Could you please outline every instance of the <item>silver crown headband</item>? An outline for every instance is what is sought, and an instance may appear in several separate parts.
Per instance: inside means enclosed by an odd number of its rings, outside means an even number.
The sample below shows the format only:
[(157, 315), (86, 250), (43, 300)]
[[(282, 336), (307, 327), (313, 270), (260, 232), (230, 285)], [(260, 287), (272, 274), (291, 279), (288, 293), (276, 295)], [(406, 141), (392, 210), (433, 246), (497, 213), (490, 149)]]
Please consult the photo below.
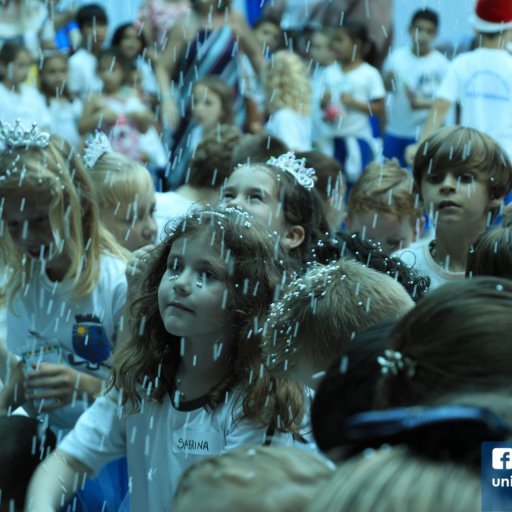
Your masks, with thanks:
[(113, 152), (112, 147), (108, 138), (103, 132), (96, 131), (96, 133), (88, 138), (85, 144), (85, 149), (84, 153), (83, 160), (85, 164), (88, 169), (92, 169), (96, 164), (100, 157), (105, 153)]
[(314, 189), (314, 182), (315, 170), (312, 168), (307, 168), (305, 165), (305, 158), (297, 159), (292, 151), (282, 155), (277, 158), (271, 157), (266, 163), (274, 166), (282, 170), (291, 174), (296, 180), (298, 184), (309, 190)]
[(404, 357), (401, 352), (388, 349), (386, 349), (383, 356), (377, 357), (377, 361), (381, 368), (381, 373), (384, 375), (391, 374), (396, 376), (403, 371), (407, 377), (413, 377), (416, 372), (417, 363), (408, 357)]
[(45, 148), (49, 145), (50, 139), (50, 135), (48, 132), (39, 130), (37, 123), (33, 123), (30, 129), (26, 129), (19, 120), (17, 120), (12, 128), (8, 123), (0, 121), (0, 151), (7, 151), (18, 148), (28, 149), (32, 147)]

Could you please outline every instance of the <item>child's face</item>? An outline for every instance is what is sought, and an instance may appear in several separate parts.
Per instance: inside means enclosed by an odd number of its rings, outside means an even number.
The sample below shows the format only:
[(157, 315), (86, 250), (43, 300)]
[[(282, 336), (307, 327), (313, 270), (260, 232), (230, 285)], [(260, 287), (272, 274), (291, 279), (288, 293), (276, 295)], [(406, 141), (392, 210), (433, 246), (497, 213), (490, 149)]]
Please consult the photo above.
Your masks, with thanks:
[(191, 236), (182, 236), (173, 243), (168, 259), (167, 269), (161, 280), (158, 291), (158, 301), (159, 309), (166, 331), (173, 335), (210, 343), (221, 341), (229, 341), (231, 316), (225, 305), (227, 291), (228, 268), (216, 247), (212, 247), (210, 239), (203, 232)]
[(354, 49), (354, 45), (358, 41), (353, 41), (346, 30), (338, 28), (339, 29), (334, 30), (331, 41), (331, 47), (335, 55), (336, 59), (342, 63), (350, 63), (353, 59)]
[(32, 59), (29, 53), (25, 51), (20, 51), (12, 62), (7, 65), (1, 64), (3, 73), (6, 77), (5, 82), (11, 85), (19, 85), (26, 81), (32, 63)]
[(261, 49), (268, 47), (271, 52), (275, 52), (279, 48), (281, 41), (281, 31), (280, 27), (272, 23), (266, 22), (262, 22), (258, 27), (254, 29), (254, 34), (259, 44)]
[(103, 208), (101, 212), (101, 217), (106, 227), (115, 237), (119, 244), (130, 251), (134, 251), (148, 244), (154, 243), (157, 235), (157, 226), (154, 217), (156, 203), (153, 191), (140, 197), (134, 197), (131, 202), (121, 202), (114, 207)]
[(11, 190), (0, 199), (4, 201), (2, 220), (15, 246), (19, 252), (35, 260), (45, 259), (45, 269), (49, 276), (57, 280), (65, 275), (69, 266), (69, 259), (64, 251), (59, 254), (56, 245), (49, 216), (52, 197), (49, 191), (31, 187), (24, 187)]
[(311, 40), (310, 54), (313, 61), (317, 63), (321, 66), (327, 66), (331, 64), (335, 59), (335, 55), (332, 49), (330, 40), (329, 36), (320, 32), (315, 32), (312, 37)]
[(415, 227), (410, 215), (405, 215), (400, 219), (392, 214), (374, 211), (357, 213), (351, 216), (349, 221), (351, 230), (362, 234), (364, 231), (364, 239), (369, 239), (380, 243), (383, 251), (388, 254), (401, 249), (409, 247), (416, 239)]
[(409, 27), (409, 33), (412, 39), (414, 48), (419, 50), (420, 54), (428, 53), (432, 42), (437, 34), (437, 29), (435, 24), (430, 21), (423, 19), (418, 19)]
[(98, 74), (103, 83), (103, 92), (110, 93), (117, 91), (124, 81), (125, 77), (123, 68), (118, 64), (116, 64), (112, 56), (107, 55), (101, 58), (98, 63)]
[(81, 29), (81, 33), (84, 43), (85, 48), (89, 49), (93, 51), (98, 51), (102, 48), (104, 43), (106, 39), (107, 31), (108, 27), (106, 23), (101, 21), (97, 21), (96, 24), (90, 23), (83, 24)]
[(206, 87), (200, 84), (193, 87), (193, 99), (194, 103), (193, 114), (197, 122), (205, 131), (215, 128), (221, 120), (222, 116), (222, 105), (220, 97)]
[(222, 203), (225, 206), (231, 206), (240, 208), (246, 211), (266, 224), (280, 235), (286, 233), (287, 227), (282, 208), (277, 196), (277, 190), (275, 178), (266, 170), (261, 168), (248, 166), (240, 166), (229, 177), (223, 190)]
[(139, 33), (136, 28), (132, 27), (127, 27), (124, 32), (120, 41), (119, 46), (120, 51), (129, 59), (134, 59), (142, 50), (142, 44), (141, 39)]
[(67, 60), (64, 58), (57, 57), (53, 58), (47, 59), (41, 73), (41, 81), (46, 86), (49, 91), (57, 91), (62, 92), (63, 83), (67, 80), (68, 68)]
[(433, 214), (437, 219), (436, 225), (476, 224), (485, 223), (488, 211), (500, 205), (502, 198), (489, 198), (488, 176), (469, 167), (468, 169), (449, 170), (443, 174), (439, 172), (424, 173), (421, 182), (421, 190), (426, 210), (429, 214)]

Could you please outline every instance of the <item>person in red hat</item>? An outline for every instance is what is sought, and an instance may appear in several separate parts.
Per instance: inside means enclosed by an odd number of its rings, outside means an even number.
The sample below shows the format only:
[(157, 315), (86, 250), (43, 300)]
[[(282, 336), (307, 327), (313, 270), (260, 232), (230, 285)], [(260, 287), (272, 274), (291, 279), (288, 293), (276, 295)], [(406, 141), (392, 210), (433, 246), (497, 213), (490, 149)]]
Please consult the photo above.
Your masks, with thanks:
[(406, 158), (411, 164), (418, 147), (423, 141), (442, 125), (451, 106), (457, 101), (461, 106), (460, 119), (461, 125), (478, 129), (495, 139), (510, 158), (512, 154), (512, 55), (505, 49), (512, 40), (512, 2), (508, 0), (478, 0), (471, 21), (479, 42), (479, 47), (473, 51), (459, 55), (451, 63), (443, 81), (437, 92), (437, 97), (432, 106), (418, 144), (407, 147)]

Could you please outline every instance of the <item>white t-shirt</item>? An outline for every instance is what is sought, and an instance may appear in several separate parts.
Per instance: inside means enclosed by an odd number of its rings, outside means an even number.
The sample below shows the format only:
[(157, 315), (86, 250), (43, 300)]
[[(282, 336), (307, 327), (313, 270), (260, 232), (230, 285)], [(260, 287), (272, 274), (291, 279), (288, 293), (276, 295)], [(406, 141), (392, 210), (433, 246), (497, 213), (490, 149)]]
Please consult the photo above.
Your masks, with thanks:
[(74, 53), (69, 59), (68, 86), (70, 91), (75, 94), (80, 96), (87, 101), (92, 94), (100, 92), (102, 88), (102, 80), (96, 75), (97, 63), (97, 59), (93, 54), (82, 48)]
[(284, 142), (289, 149), (295, 151), (311, 151), (312, 147), (312, 124), (311, 117), (307, 116), (303, 116), (296, 112), (287, 108), (278, 110), (270, 115), (269, 119), (265, 126), (265, 131)]
[(449, 282), (457, 281), (465, 279), (465, 272), (453, 272), (446, 270), (434, 261), (430, 252), (429, 247), (431, 240), (425, 239), (412, 244), (407, 248), (393, 253), (392, 255), (400, 258), (407, 265), (415, 271), (421, 276), (429, 276), (431, 281), (429, 291), (431, 291)]
[(81, 117), (83, 110), (83, 105), (81, 100), (76, 98), (72, 101), (62, 98), (51, 98), (49, 102), (49, 109), (52, 121), (51, 126), (51, 132), (60, 136), (76, 149), (80, 146), (81, 141), (81, 137), (78, 131), (78, 123)]
[(39, 128), (49, 130), (52, 124), (52, 118), (43, 95), (34, 87), (27, 85), (21, 84), (18, 92), (9, 89), (2, 83), (0, 83), (0, 120), (9, 123), (12, 127), (18, 118), (26, 129), (31, 129), (32, 123), (36, 122)]
[[(52, 282), (45, 273), (34, 272), (27, 289), (27, 293), (17, 295), (12, 308), (7, 309), (7, 346), (10, 352), (22, 358), (27, 364), (26, 371), (31, 372), (31, 362), (44, 362), (65, 364), (78, 371), (103, 378), (107, 375), (112, 347), (126, 297), (127, 284), (125, 274), (125, 262), (111, 255), (103, 255), (101, 259), (99, 281), (90, 295), (77, 299), (72, 297), (72, 287), (70, 282)], [(65, 406), (49, 413), (49, 425), (57, 430), (67, 431), (72, 428), (81, 414), (88, 406), (87, 402), (78, 397), (76, 403)], [(40, 403), (34, 403), (33, 412), (37, 412)]]
[(376, 100), (385, 98), (385, 90), (382, 78), (378, 70), (364, 61), (359, 67), (349, 71), (343, 71), (343, 77), (332, 92), (333, 103), (339, 106), (342, 113), (338, 123), (334, 124), (332, 130), (333, 136), (338, 137), (349, 137), (351, 136), (371, 142), (373, 138), (372, 131), (369, 119), (369, 114), (355, 109), (346, 107), (341, 101), (341, 94), (346, 93), (351, 94), (356, 101), (365, 103)]
[(419, 136), (429, 113), (429, 109), (412, 109), (407, 94), (407, 90), (413, 92), (418, 99), (433, 100), (437, 90), (445, 74), (449, 64), (448, 59), (435, 49), (424, 56), (417, 56), (412, 52), (410, 47), (401, 47), (392, 52), (384, 63), (383, 73), (394, 72), (395, 78), (394, 82), (395, 90), (387, 94), (387, 126), (386, 131), (392, 135), (399, 137), (415, 138)]
[(455, 58), (448, 67), (446, 75), (437, 92), (437, 97), (452, 102), (461, 101), (461, 125), (478, 129), (492, 137), (502, 146), (510, 158), (512, 157), (512, 56), (505, 50), (481, 48), (462, 54)]
[[(113, 392), (106, 396), (98, 398), (79, 420), (76, 426), (60, 445), (59, 449), (72, 456), (96, 472), (109, 461), (127, 455), (130, 487), (131, 511), (170, 512), (172, 499), (183, 471), (192, 464), (206, 457), (213, 456), (242, 445), (263, 445), (268, 429), (248, 420), (238, 420), (241, 410), (240, 395), (231, 392), (226, 402), (211, 412), (205, 409), (203, 398), (181, 403), (178, 410), (167, 395), (162, 404), (146, 400), (142, 405), (142, 412), (120, 417), (121, 408), (117, 404), (117, 393)], [(290, 434), (274, 433), (273, 443), (292, 445), (294, 441)]]

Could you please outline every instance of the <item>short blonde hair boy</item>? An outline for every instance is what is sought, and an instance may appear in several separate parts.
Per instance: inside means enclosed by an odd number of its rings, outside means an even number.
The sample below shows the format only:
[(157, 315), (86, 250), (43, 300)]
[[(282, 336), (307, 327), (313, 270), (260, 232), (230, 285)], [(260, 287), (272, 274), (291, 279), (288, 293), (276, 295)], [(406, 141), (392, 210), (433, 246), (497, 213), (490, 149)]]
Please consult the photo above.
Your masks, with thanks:
[(247, 446), (229, 451), (219, 456), (206, 459), (192, 466), (183, 474), (175, 496), (174, 511), (179, 512), (193, 510), (197, 512), (222, 512), (230, 510), (242, 510), (246, 512), (299, 512), (305, 507), (315, 491), (334, 474), (334, 465), (316, 454), (307, 452), (290, 446), (254, 447)]
[(389, 160), (382, 163), (374, 162), (370, 163), (351, 189), (348, 206), (348, 217), (358, 213), (379, 212), (391, 214), (398, 219), (410, 214), (414, 228), (422, 215), (422, 208), (412, 175), (395, 160)]
[(297, 377), (305, 369), (309, 372), (309, 376), (315, 372), (326, 370), (356, 333), (364, 330), (380, 322), (401, 316), (411, 309), (414, 303), (402, 285), (386, 274), (366, 267), (360, 263), (350, 260), (340, 260), (328, 265), (315, 267), (291, 284), (282, 298), (272, 305), (262, 341), (263, 352), (272, 371), (277, 373), (290, 372)]
[(365, 170), (353, 186), (351, 190), (348, 202), (347, 225), (355, 225), (356, 215), (373, 214), (372, 225), (377, 225), (378, 216), (386, 215), (398, 223), (404, 219), (409, 218), (415, 239), (421, 232), (423, 223), (422, 206), (412, 175), (395, 160), (388, 160), (382, 163), (373, 162), (367, 166)]

